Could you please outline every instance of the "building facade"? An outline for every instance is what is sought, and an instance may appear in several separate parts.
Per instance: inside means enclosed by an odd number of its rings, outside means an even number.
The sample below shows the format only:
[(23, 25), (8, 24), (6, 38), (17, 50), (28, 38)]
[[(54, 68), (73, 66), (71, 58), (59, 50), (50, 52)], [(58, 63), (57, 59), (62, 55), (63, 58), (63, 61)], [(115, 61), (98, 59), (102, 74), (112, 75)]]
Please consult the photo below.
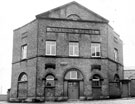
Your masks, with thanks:
[(124, 70), (124, 79), (130, 79), (128, 80), (135, 79), (135, 69), (126, 69), (128, 70)]
[(14, 29), (13, 48), (12, 73), (12, 81), (10, 93), (10, 100), (34, 100), (34, 99), (42, 101), (49, 100), (78, 99), (94, 99), (109, 98), (110, 96), (109, 90), (110, 90), (109, 82), (117, 82), (123, 78), (123, 55), (122, 42), (118, 34), (114, 32), (112, 27), (108, 24), (109, 22), (108, 20), (91, 11), (76, 2), (72, 2), (41, 14), (37, 15), (35, 20), (15, 30)]

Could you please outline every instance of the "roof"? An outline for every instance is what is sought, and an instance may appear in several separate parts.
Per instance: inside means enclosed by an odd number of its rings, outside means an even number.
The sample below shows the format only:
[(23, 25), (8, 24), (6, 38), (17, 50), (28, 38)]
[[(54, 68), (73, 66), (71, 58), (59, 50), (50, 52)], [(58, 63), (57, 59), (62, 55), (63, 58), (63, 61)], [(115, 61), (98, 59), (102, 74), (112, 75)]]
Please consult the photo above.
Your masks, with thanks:
[[(72, 2), (71, 2), (67, 4), (61, 6), (48, 11), (40, 14), (36, 15), (37, 18), (55, 18), (59, 19), (57, 18), (61, 19), (61, 18), (63, 19), (67, 19), (66, 16), (70, 14), (76, 14), (80, 16), (81, 18), (82, 16), (82, 20), (94, 20), (95, 17), (95, 20), (99, 21), (106, 22), (108, 23), (109, 21), (103, 17), (99, 15), (85, 7), (74, 1)], [(84, 18), (84, 14), (85, 12), (85, 16)], [(67, 13), (64, 13), (65, 12)], [(64, 16), (65, 15), (65, 18)]]

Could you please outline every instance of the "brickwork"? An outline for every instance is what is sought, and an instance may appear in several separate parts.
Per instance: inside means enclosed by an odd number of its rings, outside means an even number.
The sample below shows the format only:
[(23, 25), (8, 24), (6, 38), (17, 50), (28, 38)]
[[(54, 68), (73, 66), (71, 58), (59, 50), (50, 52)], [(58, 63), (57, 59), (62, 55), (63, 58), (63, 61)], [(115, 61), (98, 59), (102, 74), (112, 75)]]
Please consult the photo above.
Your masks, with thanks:
[[(27, 73), (28, 77), (28, 82), (31, 82), (29, 83), (28, 84), (28, 96), (31, 97), (35, 96), (35, 88), (36, 82), (35, 84), (36, 76), (36, 58), (32, 58), (35, 57), (36, 57), (37, 51), (37, 37), (36, 39), (37, 35), (37, 28), (36, 30), (37, 26), (36, 27), (37, 23), (36, 21), (32, 21), (32, 22), (22, 27), (15, 30), (14, 31), (13, 52), (12, 69), (12, 80), (11, 89), (12, 89), (10, 93), (11, 98), (17, 98), (18, 95), (17, 94), (18, 88), (17, 90), (18, 85), (18, 81), (19, 75), (23, 72)], [(21, 46), (25, 44), (27, 44), (29, 49), (27, 53), (28, 59), (26, 60), (21, 60)]]
[[(98, 75), (102, 78), (100, 79), (101, 85), (99, 91), (101, 90), (99, 98), (108, 98), (109, 94), (109, 82), (114, 80), (114, 76), (117, 74), (121, 80), (123, 77), (123, 73), (122, 42), (116, 34), (108, 24), (108, 20), (107, 20), (100, 16), (89, 10), (77, 3), (73, 2), (59, 8), (50, 12), (37, 15), (37, 19), (28, 24), (18, 29), (14, 30), (13, 56), (12, 75), (12, 83), (11, 87), (10, 98), (18, 100), (18, 80), (20, 73), (25, 72), (28, 76), (28, 90), (27, 99), (37, 99), (41, 101), (46, 100), (53, 100), (55, 99), (60, 100), (69, 98), (69, 94), (68, 83), (71, 82), (77, 82), (79, 85), (77, 98), (86, 99), (94, 99), (93, 91), (94, 88), (92, 84), (92, 80), (94, 75)], [(52, 94), (53, 97), (48, 98), (44, 97), (48, 95), (46, 95), (45, 90), (49, 92), (46, 85), (46, 76), (51, 73), (55, 77), (54, 92), (52, 91), (47, 94)], [(49, 56), (45, 55), (46, 49), (46, 41), (56, 41), (56, 56)], [(79, 56), (75, 57), (69, 57), (69, 42), (79, 42)], [(83, 78), (80, 80), (66, 80), (65, 77), (66, 73), (73, 69), (81, 73)], [(91, 43), (101, 43), (101, 57), (91, 57)], [(21, 45), (27, 44), (28, 48), (27, 55), (27, 59), (21, 61)], [(65, 32), (62, 30), (56, 30), (58, 31), (62, 31), (64, 32), (47, 32), (47, 27), (56, 27), (63, 28), (68, 32)], [(114, 62), (114, 48), (118, 48), (117, 49), (119, 53), (118, 56), (119, 60)], [(92, 31), (100, 31), (98, 36), (93, 33), (89, 34), (84, 32), (89, 29)], [(47, 64), (51, 64), (55, 65), (55, 68), (45, 68)], [(101, 66), (101, 69), (92, 69), (92, 65), (97, 65)], [(70, 29), (74, 29), (75, 30), (72, 34)], [(114, 37), (117, 38), (117, 42), (114, 41)], [(71, 18), (76, 19), (80, 20), (70, 20)], [(81, 31), (83, 33), (78, 33)]]

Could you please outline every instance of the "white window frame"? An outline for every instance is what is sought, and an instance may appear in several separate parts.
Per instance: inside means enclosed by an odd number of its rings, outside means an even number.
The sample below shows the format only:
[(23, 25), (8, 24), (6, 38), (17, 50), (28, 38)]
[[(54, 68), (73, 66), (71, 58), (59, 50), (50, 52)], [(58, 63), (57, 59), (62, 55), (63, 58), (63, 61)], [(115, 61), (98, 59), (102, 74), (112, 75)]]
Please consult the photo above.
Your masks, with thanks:
[(114, 60), (117, 61), (118, 61), (118, 51), (115, 47), (114, 49)]
[(27, 59), (27, 44), (23, 45), (21, 47), (21, 59)]
[[(69, 42), (69, 56), (79, 56), (79, 43), (77, 42)], [(77, 52), (77, 53), (76, 54), (76, 52)]]
[(28, 81), (27, 75), (25, 73), (21, 78), (20, 82), (21, 81)]
[[(54, 80), (54, 78), (51, 74), (50, 76), (52, 76), (52, 78), (46, 78), (46, 80)], [(47, 75), (47, 77), (48, 77), (48, 76)]]
[[(101, 44), (99, 43), (91, 43), (91, 57), (101, 57)], [(93, 50), (94, 48), (94, 51), (95, 55), (92, 55)], [(97, 54), (95, 53), (99, 52), (99, 56), (97, 56)], [(99, 51), (98, 52), (98, 50), (99, 50)]]
[[(77, 79), (77, 71), (70, 71), (70, 79)], [(75, 77), (71, 77), (74, 75), (72, 75), (73, 73), (71, 72), (75, 72)]]
[[(56, 41), (46, 41), (46, 55), (48, 55), (55, 56), (56, 54)], [(54, 47), (54, 51), (53, 49)], [(48, 52), (49, 50), (49, 54)]]
[[(50, 75), (49, 75), (46, 77), (46, 85), (48, 88), (47, 84), (48, 82), (51, 83), (51, 86), (48, 87), (56, 86), (55, 85), (55, 81), (54, 76)], [(51, 78), (47, 78), (49, 76), (53, 77)]]

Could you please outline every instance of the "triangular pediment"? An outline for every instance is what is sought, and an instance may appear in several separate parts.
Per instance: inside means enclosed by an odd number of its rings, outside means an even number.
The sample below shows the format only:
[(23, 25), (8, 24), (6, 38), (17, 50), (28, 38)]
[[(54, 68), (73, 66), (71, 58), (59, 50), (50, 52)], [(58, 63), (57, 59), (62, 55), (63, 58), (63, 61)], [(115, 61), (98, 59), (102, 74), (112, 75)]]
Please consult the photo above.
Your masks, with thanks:
[(62, 6), (56, 8), (46, 12), (40, 14), (35, 17), (40, 18), (50, 18), (65, 19), (80, 20), (95, 21), (103, 22), (107, 22), (108, 23), (109, 21), (101, 16), (88, 9), (85, 7), (74, 1), (72, 2), (71, 2)]

